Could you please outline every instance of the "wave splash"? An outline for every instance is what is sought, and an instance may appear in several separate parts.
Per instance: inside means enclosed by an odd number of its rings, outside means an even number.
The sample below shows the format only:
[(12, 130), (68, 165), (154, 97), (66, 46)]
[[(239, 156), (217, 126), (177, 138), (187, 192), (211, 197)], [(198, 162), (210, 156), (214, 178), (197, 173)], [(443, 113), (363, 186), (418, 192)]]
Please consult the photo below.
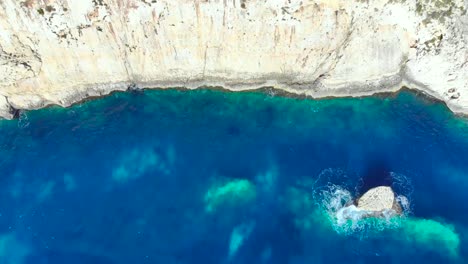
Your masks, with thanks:
[(387, 240), (399, 241), (408, 246), (408, 250), (412, 251), (416, 248), (430, 252), (438, 252), (443, 255), (455, 258), (459, 257), (460, 243), (460, 237), (453, 225), (440, 221), (429, 219), (417, 218), (412, 215), (412, 208), (411, 195), (414, 191), (410, 180), (406, 175), (391, 172), (392, 182), (392, 188), (396, 194), (396, 201), (400, 205), (401, 214), (389, 209), (385, 211), (377, 217), (373, 217), (367, 212), (356, 207), (354, 203), (359, 194), (359, 188), (355, 187), (355, 181), (341, 170), (327, 169), (320, 174), (315, 186), (313, 196), (322, 216), (327, 219), (332, 229), (340, 235), (353, 236), (361, 240), (385, 236)]
[[(401, 228), (401, 220), (411, 214), (411, 207), (410, 196), (412, 192), (411, 184), (408, 178), (401, 174), (391, 173), (393, 180), (392, 189), (399, 191), (396, 200), (402, 209), (401, 214), (392, 209), (383, 211), (379, 217), (372, 217), (370, 212), (356, 207), (354, 203), (357, 198), (358, 189), (346, 174), (342, 171), (338, 170), (329, 169), (322, 172), (316, 184), (314, 194), (314, 199), (317, 203), (317, 205), (329, 220), (333, 229), (339, 234), (348, 235), (368, 236), (373, 232), (380, 232), (384, 230)], [(336, 184), (334, 179), (340, 179), (340, 184)]]

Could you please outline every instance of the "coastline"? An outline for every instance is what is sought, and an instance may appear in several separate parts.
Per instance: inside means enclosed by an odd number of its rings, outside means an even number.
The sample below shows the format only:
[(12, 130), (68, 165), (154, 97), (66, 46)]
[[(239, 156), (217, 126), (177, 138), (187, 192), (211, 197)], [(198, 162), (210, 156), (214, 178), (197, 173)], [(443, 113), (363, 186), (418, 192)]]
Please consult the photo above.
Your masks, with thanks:
[[(340, 98), (355, 98), (378, 97), (392, 97), (403, 91), (409, 91), (426, 100), (441, 103), (456, 116), (468, 117), (468, 109), (451, 104), (443, 99), (439, 98), (429, 90), (408, 86), (407, 82), (403, 82), (399, 85), (391, 86), (381, 89), (365, 89), (361, 90), (345, 88), (338, 93), (320, 93), (312, 94), (309, 89), (296, 89), (303, 86), (283, 86), (279, 88), (269, 85), (258, 85), (237, 83), (236, 85), (227, 86), (226, 83), (212, 83), (210, 85), (200, 81), (189, 84), (185, 83), (172, 82), (158, 83), (118, 83), (107, 86), (103, 84), (94, 86), (89, 86), (85, 93), (76, 93), (58, 102), (48, 102), (42, 101), (39, 106), (26, 109), (17, 109), (10, 105), (7, 114), (0, 112), (0, 117), (8, 120), (13, 119), (17, 119), (22, 111), (32, 111), (55, 106), (66, 108), (92, 100), (97, 100), (111, 95), (116, 92), (128, 92), (146, 90), (158, 90), (171, 89), (186, 90), (205, 89), (218, 90), (226, 92), (244, 92), (257, 91), (277, 96), (291, 97), (300, 99), (321, 100)], [(353, 93), (349, 93), (350, 89)]]
[(156, 88), (184, 87), (191, 90), (200, 87), (220, 87), (232, 91), (252, 90), (264, 87), (273, 87), (279, 91), (318, 98), (331, 97), (356, 97), (397, 91), (403, 87), (409, 87), (445, 102), (455, 114), (468, 114), (468, 26), (467, 1), (453, 0), (441, 3), (431, 0), (416, 4), (410, 1), (388, 0), (364, 1), (335, 0), (287, 1), (278, 0), (220, 1), (168, 1), (69, 0), (50, 2), (4, 0), (0, 4), (0, 117), (13, 118), (18, 111), (37, 109), (50, 105), (69, 106), (90, 97), (99, 97), (115, 91), (123, 91), (133, 87)]

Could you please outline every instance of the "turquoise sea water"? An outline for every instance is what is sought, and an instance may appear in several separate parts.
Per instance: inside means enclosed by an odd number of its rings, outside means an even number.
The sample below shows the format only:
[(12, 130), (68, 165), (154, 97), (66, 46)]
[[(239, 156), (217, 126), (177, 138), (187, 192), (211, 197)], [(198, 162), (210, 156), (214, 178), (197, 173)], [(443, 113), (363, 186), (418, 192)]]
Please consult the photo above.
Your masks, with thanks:
[[(409, 263), (468, 263), (468, 120), (452, 114), (442, 105), (406, 92), (388, 97), (351, 98), (315, 100), (272, 96), (264, 92), (231, 93), (209, 90), (181, 91), (175, 89), (120, 93), (77, 105), (67, 109), (55, 107), (21, 114), (18, 120), (0, 122), (0, 264), (47, 263), (165, 263)], [(335, 213), (347, 202), (370, 188), (380, 184), (392, 184), (406, 210), (403, 217), (343, 221)]]

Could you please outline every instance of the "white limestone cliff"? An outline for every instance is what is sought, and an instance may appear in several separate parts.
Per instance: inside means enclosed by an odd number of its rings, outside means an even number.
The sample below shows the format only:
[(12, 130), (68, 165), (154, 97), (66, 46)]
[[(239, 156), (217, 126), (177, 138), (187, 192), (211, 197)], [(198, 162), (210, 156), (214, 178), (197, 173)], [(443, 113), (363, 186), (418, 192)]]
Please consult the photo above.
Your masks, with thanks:
[(315, 97), (336, 96), (358, 96), (397, 90), (404, 86), (422, 91), (444, 101), (455, 112), (468, 114), (468, 0), (175, 0), (1, 0), (0, 8), (0, 116), (11, 118), (17, 109), (36, 109), (51, 104), (66, 106), (90, 96), (99, 96), (115, 90), (124, 90), (131, 86), (150, 88), (178, 87), (221, 86), (231, 90), (244, 90), (268, 86)]

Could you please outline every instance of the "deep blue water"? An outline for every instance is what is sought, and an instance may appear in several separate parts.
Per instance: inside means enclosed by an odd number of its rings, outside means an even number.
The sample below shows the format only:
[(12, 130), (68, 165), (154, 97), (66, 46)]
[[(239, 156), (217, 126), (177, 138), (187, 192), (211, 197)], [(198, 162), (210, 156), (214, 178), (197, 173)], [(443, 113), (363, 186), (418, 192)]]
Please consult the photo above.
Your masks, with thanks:
[[(131, 263), (369, 263), (468, 263), (468, 120), (452, 115), (443, 105), (407, 92), (385, 98), (380, 97), (313, 100), (273, 96), (260, 92), (231, 93), (209, 90), (182, 91), (176, 90), (147, 91), (119, 93), (64, 109), (57, 107), (23, 113), (19, 120), (0, 122), (0, 264)], [(342, 231), (320, 209), (325, 201), (321, 192), (332, 184), (340, 186), (356, 196), (373, 186), (389, 183), (409, 200), (408, 222), (377, 228), (371, 225)]]

